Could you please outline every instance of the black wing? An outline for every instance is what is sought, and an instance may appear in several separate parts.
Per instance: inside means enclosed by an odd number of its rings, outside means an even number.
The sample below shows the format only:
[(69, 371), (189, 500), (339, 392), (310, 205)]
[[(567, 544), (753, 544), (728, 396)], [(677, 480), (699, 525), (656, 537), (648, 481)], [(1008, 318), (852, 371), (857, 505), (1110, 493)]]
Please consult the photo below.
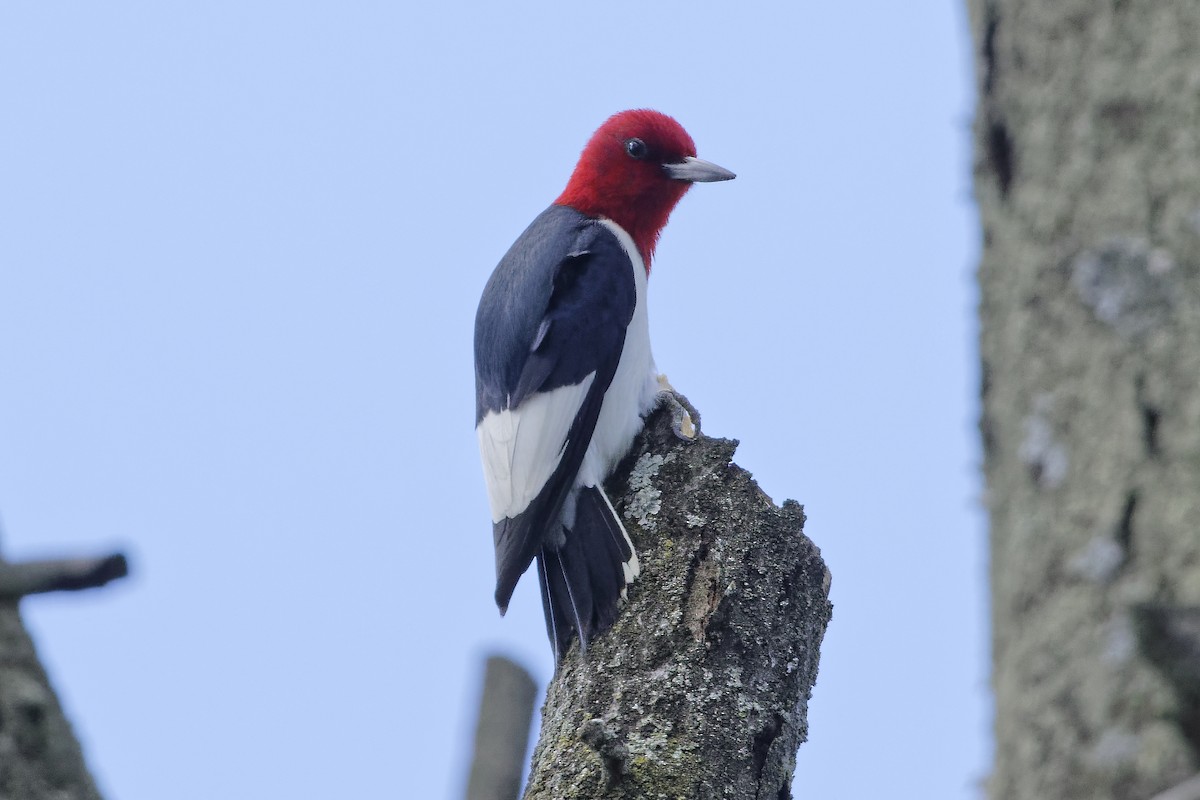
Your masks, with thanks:
[[(514, 508), (494, 526), (497, 574), (496, 602), (504, 611), (517, 582), (547, 538), (558, 534), (554, 528), (590, 441), (605, 394), (619, 362), (627, 327), (635, 311), (636, 291), (631, 262), (614, 234), (600, 223), (569, 208), (552, 206), (532, 223), (498, 265), (486, 287), (476, 317), (475, 344), (478, 427), (490, 412), (499, 414), (518, 408), (534, 395), (581, 384), (589, 375), (595, 375), (583, 398), (569, 399), (576, 407), (554, 411), (573, 416), (565, 441), (550, 443), (562, 453), (557, 467), (541, 487), (517, 486), (537, 495), (523, 508)], [(518, 468), (508, 476), (513, 483), (531, 480)], [(541, 453), (543, 458), (554, 459), (556, 451)], [(490, 446), (481, 434), (481, 449)]]

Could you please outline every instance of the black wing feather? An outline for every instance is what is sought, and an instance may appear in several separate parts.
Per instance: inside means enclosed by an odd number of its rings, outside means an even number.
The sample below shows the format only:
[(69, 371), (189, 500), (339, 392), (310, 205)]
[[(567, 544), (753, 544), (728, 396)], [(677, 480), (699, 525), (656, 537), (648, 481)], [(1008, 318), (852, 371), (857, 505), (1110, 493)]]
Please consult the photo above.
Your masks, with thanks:
[(477, 394), (477, 423), (488, 413), (518, 406), (529, 394), (578, 383), (610, 357), (619, 356), (625, 328), (631, 320), (636, 300), (631, 262), (613, 233), (596, 220), (563, 206), (550, 206), (524, 231), (495, 269), (486, 286), (476, 316), (474, 345)]

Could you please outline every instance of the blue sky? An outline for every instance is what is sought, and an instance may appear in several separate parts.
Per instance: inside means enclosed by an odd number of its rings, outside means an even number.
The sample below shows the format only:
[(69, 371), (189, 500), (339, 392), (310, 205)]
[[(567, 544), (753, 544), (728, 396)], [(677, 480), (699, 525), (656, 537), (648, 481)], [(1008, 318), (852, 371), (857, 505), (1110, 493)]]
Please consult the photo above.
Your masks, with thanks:
[(659, 246), (648, 302), (657, 363), (703, 412), (706, 432), (742, 440), (737, 459), (774, 499), (798, 498), (832, 571), (834, 608), (797, 773), (797, 796), (974, 798), (987, 767), (986, 566), (978, 464), (973, 270), (980, 236), (970, 193), (971, 59), (961, 4), (584, 4), (136, 3), (102, 4), (17, 3), (0, 12), (0, 512), (8, 558), (127, 548), (134, 577), (100, 593), (26, 600), (25, 614), (106, 794), (124, 800), (354, 796), (455, 797), (460, 791), (483, 656), (497, 650), (524, 661), (544, 683), (553, 669), (534, 581), (523, 582), (506, 619), (495, 614), (489, 514), (475, 447), (471, 339), (475, 302), (492, 267), (524, 226), (559, 193), (587, 136), (613, 111), (652, 106), (681, 120), (705, 157), (738, 172), (736, 182), (695, 187), (678, 208)]

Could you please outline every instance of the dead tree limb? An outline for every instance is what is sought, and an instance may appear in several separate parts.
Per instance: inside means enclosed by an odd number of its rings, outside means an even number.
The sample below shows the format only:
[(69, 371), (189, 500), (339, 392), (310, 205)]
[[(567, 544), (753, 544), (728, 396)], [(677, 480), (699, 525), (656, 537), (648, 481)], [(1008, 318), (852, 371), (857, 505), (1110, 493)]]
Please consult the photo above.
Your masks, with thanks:
[(574, 798), (789, 798), (797, 748), (807, 737), (807, 702), (817, 675), (819, 646), (832, 611), (828, 598), (830, 576), (815, 545), (803, 534), (804, 512), (794, 500), (776, 507), (745, 471), (730, 462), (737, 442), (703, 437), (689, 445), (676, 439), (665, 414), (655, 414), (608, 487), (640, 553), (642, 573), (613, 629), (593, 642), (583, 660), (576, 646), (567, 654), (549, 688), (525, 800), (570, 800)]
[(487, 659), (466, 795), (466, 800), (515, 800), (519, 796), (537, 688), (535, 681), (525, 668), (506, 657), (494, 655)]
[(16, 599), (31, 594), (55, 591), (74, 591), (99, 587), (128, 574), (127, 558), (122, 554), (118, 553), (100, 557), (30, 561), (15, 563), (0, 562), (0, 599)]

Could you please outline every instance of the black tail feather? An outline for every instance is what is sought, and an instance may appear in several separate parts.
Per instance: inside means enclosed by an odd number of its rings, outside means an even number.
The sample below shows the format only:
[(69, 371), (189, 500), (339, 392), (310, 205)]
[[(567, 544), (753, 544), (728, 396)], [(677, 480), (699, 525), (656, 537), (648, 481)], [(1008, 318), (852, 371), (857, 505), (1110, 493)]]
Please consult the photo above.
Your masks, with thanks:
[(573, 528), (565, 531), (565, 543), (556, 550), (545, 545), (537, 555), (538, 573), (548, 634), (557, 660), (562, 658), (574, 636), (579, 635), (581, 651), (586, 653), (587, 643), (614, 623), (627, 584), (637, 574), (637, 560), (623, 527), (599, 486), (579, 489)]
[[(557, 557), (552, 554), (548, 556), (545, 548), (536, 555), (536, 564), (540, 590), (545, 618), (547, 634), (553, 648), (556, 663), (561, 660), (563, 645), (558, 630), (560, 624), (566, 625), (566, 617), (564, 609), (555, 607), (554, 598), (563, 596), (563, 592), (552, 590), (549, 581), (549, 568), (554, 566), (556, 575), (560, 574), (556, 563), (548, 564), (550, 560), (557, 561)], [(569, 632), (564, 631), (564, 638), (569, 642)]]

